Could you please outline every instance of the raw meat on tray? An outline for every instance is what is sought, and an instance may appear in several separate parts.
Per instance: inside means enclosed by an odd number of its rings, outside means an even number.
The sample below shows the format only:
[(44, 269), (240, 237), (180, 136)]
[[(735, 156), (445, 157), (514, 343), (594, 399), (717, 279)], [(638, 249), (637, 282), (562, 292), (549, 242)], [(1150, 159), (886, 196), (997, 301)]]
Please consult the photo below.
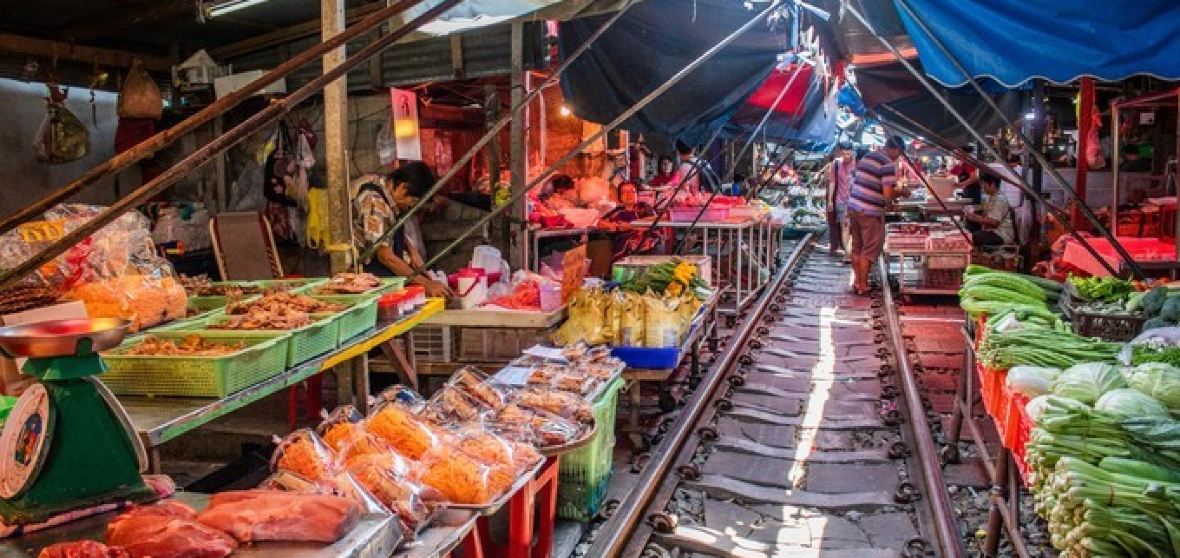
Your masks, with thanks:
[(199, 515), (198, 521), (207, 526), (229, 533), (240, 542), (279, 541), (295, 541), (333, 543), (349, 532), (359, 521), (360, 509), (353, 501), (337, 496), (293, 493), (269, 490), (250, 490), (225, 492), (213, 495), (207, 509)]
[(198, 523), (193, 509), (179, 502), (165, 502), (157, 505), (137, 507), (117, 517), (108, 526), (105, 539), (108, 545), (121, 547), (133, 558), (223, 558), (231, 554), (237, 547), (236, 541), (224, 532)]

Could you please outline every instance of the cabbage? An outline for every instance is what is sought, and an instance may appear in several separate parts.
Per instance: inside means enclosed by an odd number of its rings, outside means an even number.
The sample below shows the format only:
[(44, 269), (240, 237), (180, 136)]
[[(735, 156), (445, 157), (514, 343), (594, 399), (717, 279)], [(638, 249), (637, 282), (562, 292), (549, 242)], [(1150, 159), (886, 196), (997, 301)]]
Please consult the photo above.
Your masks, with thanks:
[(1008, 388), (1016, 391), (1028, 397), (1034, 397), (1049, 393), (1051, 384), (1061, 373), (1061, 369), (1030, 366), (1015, 366), (1008, 371), (1006, 383)]
[(1025, 409), (1029, 417), (1035, 422), (1044, 412), (1052, 395), (1040, 395), (1030, 400), (1026, 405)]
[(1180, 412), (1180, 369), (1164, 363), (1152, 362), (1142, 364), (1124, 371), (1124, 375), (1129, 386), (1160, 401), (1167, 409)]
[(1088, 405), (1092, 405), (1105, 393), (1111, 390), (1126, 387), (1126, 383), (1119, 371), (1114, 365), (1103, 363), (1086, 363), (1072, 366), (1060, 374), (1051, 384), (1052, 393), (1059, 396), (1073, 399)]
[(1095, 409), (1118, 416), (1125, 419), (1170, 419), (1168, 412), (1159, 401), (1141, 392), (1134, 389), (1121, 388), (1112, 390), (1101, 396), (1095, 405)]

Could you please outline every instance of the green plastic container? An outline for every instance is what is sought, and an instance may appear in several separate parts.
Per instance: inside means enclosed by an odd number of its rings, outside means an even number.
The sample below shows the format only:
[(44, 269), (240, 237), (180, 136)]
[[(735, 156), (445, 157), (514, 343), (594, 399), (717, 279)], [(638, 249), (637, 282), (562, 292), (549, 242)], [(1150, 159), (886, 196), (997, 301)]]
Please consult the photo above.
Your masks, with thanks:
[(379, 296), (394, 291), (400, 290), (404, 287), (406, 280), (404, 277), (380, 277), (381, 286), (373, 290), (364, 293), (350, 294), (322, 293), (318, 292), (318, 288), (329, 280), (323, 279), (319, 280), (313, 285), (301, 289), (298, 291), (307, 294), (317, 296)]
[(294, 279), (258, 280), (253, 282), (260, 286), (264, 291), (276, 289), (288, 291), (301, 294), (307, 294), (310, 290), (326, 281), (324, 278), (300, 278)]
[(375, 327), (377, 322), (377, 294), (365, 294), (363, 295), (309, 295), (316, 299), (331, 303), (345, 304), (350, 305), (348, 309), (334, 315), (339, 327), (337, 346), (342, 346), (355, 337), (368, 331)]
[[(313, 323), (303, 327), (291, 330), (196, 330), (201, 332), (210, 331), (228, 331), (238, 333), (249, 333), (258, 332), (272, 334), (288, 334), (290, 340), (287, 353), (286, 368), (292, 367), (334, 350), (337, 346), (339, 331), (339, 323), (336, 318), (338, 314), (312, 314)], [(222, 314), (208, 318), (203, 327), (208, 327), (226, 322), (230, 318)]]
[(178, 340), (195, 333), (208, 340), (230, 344), (242, 342), (246, 347), (233, 354), (214, 357), (188, 356), (136, 356), (121, 354), (144, 340), (141, 338), (102, 355), (110, 369), (99, 378), (117, 395), (173, 396), (186, 397), (225, 397), (285, 372), (290, 336), (283, 334), (252, 332), (207, 331), (170, 331), (152, 333), (158, 338)]
[(19, 397), (9, 396), (0, 396), (0, 428), (2, 428), (16, 403)]
[(587, 446), (561, 456), (558, 487), (558, 517), (587, 523), (596, 515), (606, 494), (612, 470), (615, 441), (615, 423), (619, 393), (624, 383), (620, 377), (607, 387), (593, 405), (593, 411), (598, 430), (593, 439)]

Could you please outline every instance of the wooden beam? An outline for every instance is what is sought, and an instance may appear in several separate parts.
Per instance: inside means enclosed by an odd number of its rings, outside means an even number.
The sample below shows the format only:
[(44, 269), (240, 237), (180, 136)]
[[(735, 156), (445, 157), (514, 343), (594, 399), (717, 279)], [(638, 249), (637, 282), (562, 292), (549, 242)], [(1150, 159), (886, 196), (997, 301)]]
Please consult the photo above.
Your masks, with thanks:
[[(312, 21), (289, 26), (270, 32), (261, 34), (238, 42), (209, 50), (211, 56), (218, 61), (233, 58), (281, 44), (312, 36), (321, 35), (321, 21)], [(346, 25), (350, 25), (370, 14), (385, 7), (384, 2), (374, 2), (349, 10), (345, 14)]]
[[(329, 202), (329, 209), (331, 269), (333, 273), (348, 271), (351, 266), (352, 226), (351, 222), (349, 190), (349, 173), (347, 152), (348, 124), (347, 91), (346, 78), (342, 77), (327, 85), (323, 90), (325, 135), (326, 173)], [(344, 31), (346, 27), (345, 0), (320, 0), (322, 36), (331, 37)], [(346, 58), (345, 45), (326, 53), (323, 57), (323, 69), (325, 73), (341, 65)]]
[(130, 68), (134, 59), (139, 59), (147, 70), (158, 72), (171, 72), (172, 63), (168, 57), (120, 50), (84, 46), (5, 33), (0, 33), (0, 51), (32, 56), (57, 58), (63, 60), (70, 60), (107, 67)]
[(125, 5), (107, 10), (85, 20), (53, 32), (54, 36), (69, 40), (82, 42), (101, 37), (119, 37), (139, 26), (147, 25), (162, 20), (175, 18), (186, 13), (195, 17), (197, 7), (192, 0), (159, 0), (150, 4)]

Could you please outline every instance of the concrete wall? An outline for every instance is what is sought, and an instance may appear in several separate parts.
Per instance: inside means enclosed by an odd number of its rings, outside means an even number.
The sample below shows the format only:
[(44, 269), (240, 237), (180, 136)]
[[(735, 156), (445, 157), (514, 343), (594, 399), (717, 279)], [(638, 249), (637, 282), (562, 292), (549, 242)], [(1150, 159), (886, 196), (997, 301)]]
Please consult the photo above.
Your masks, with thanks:
[[(90, 152), (84, 159), (66, 164), (50, 165), (37, 162), (32, 145), (45, 113), (46, 87), (42, 84), (0, 79), (0, 178), (0, 215), (7, 215), (29, 204), (73, 179), (86, 170), (114, 155), (114, 138), (117, 121), (115, 114), (116, 95), (108, 92), (96, 92), (97, 128), (92, 115), (89, 89), (70, 88), (66, 105), (90, 130)], [(107, 180), (96, 185), (78, 195), (75, 200), (87, 203), (110, 204), (115, 197), (115, 180)], [(139, 185), (138, 171), (119, 176), (119, 189), (124, 192)]]

